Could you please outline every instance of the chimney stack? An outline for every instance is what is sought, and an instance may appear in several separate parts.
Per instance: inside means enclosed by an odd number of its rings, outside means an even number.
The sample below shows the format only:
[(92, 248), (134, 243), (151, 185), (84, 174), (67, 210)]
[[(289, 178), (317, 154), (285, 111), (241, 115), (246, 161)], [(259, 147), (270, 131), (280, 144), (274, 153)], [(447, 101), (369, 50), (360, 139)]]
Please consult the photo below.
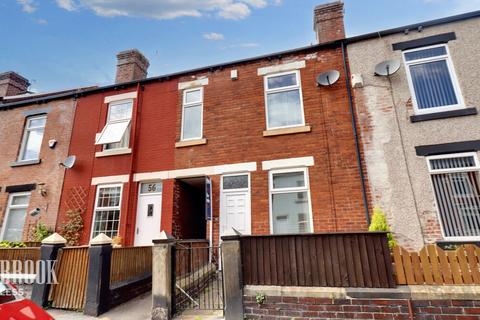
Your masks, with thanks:
[(117, 61), (116, 78), (115, 82), (120, 83), (144, 79), (147, 77), (147, 70), (149, 66), (149, 61), (139, 50), (135, 49), (123, 51), (117, 54)]
[(344, 15), (344, 8), (343, 1), (337, 1), (316, 6), (314, 10), (314, 30), (317, 36), (317, 42), (319, 44), (333, 41), (345, 38), (344, 21), (343, 19)]
[(27, 92), (27, 90), (30, 85), (29, 81), (15, 72), (11, 71), (8, 72), (0, 73), (0, 98), (10, 96), (22, 94)]

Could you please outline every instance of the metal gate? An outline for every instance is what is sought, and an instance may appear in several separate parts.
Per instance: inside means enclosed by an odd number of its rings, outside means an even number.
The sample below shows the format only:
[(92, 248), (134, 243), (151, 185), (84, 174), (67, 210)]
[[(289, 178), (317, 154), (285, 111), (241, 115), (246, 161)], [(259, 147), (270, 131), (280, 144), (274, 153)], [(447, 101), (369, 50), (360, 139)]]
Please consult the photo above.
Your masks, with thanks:
[(209, 246), (207, 241), (183, 241), (176, 244), (173, 249), (172, 270), (174, 269), (172, 298), (173, 314), (176, 314), (186, 310), (224, 310), (223, 275), (220, 263), (220, 246)]

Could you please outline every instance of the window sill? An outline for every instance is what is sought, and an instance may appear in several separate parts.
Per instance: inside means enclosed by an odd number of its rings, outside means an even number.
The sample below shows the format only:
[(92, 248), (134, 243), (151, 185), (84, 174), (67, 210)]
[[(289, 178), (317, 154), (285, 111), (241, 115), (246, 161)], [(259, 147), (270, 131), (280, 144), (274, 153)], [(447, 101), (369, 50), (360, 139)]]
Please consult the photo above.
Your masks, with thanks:
[(18, 161), (11, 163), (10, 162), (10, 167), (18, 167), (23, 166), (36, 165), (41, 163), (41, 159), (37, 159), (35, 160), (22, 161)]
[(113, 150), (105, 150), (100, 152), (96, 152), (95, 155), (95, 157), (104, 157), (120, 155), (131, 154), (132, 152), (133, 151), (129, 148), (125, 149)]
[(290, 134), (302, 133), (311, 132), (311, 127), (308, 125), (305, 126), (292, 127), (288, 128), (272, 129), (263, 131), (263, 136), (265, 137)]
[(418, 115), (414, 115), (409, 118), (412, 123), (432, 120), (443, 119), (458, 117), (464, 116), (475, 115), (478, 113), (476, 108), (471, 107), (473, 108), (465, 108), (456, 110), (448, 111), (433, 113)]
[(203, 145), (207, 143), (207, 139), (205, 138), (201, 139), (191, 140), (184, 141), (180, 141), (175, 143), (175, 147), (178, 148), (186, 147), (190, 146)]

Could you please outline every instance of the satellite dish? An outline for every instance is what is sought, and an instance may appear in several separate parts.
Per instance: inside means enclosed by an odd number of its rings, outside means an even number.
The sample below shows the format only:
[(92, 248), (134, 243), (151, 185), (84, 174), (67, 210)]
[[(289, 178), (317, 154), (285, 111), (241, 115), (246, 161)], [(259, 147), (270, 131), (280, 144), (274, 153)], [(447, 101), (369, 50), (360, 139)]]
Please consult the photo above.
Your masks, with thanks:
[(387, 60), (385, 61), (380, 63), (375, 66), (375, 75), (380, 76), (389, 76), (395, 73), (399, 70), (400, 66), (400, 62), (397, 60)]
[(340, 74), (337, 70), (331, 70), (324, 72), (317, 76), (317, 84), (323, 86), (329, 86), (333, 84), (339, 80)]
[(76, 156), (74, 155), (70, 156), (68, 156), (60, 165), (66, 168), (67, 169), (71, 169), (74, 165), (76, 160)]

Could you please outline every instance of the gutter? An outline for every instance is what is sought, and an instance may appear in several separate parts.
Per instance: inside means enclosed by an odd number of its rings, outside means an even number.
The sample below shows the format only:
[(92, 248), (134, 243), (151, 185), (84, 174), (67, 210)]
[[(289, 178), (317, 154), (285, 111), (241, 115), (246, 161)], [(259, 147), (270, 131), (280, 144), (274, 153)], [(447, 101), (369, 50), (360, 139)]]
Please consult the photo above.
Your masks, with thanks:
[(341, 45), (343, 63), (345, 75), (345, 81), (349, 103), (349, 107), (351, 115), (352, 127), (354, 135), (357, 163), (360, 176), (361, 180), (362, 190), (362, 195), (364, 206), (366, 222), (368, 227), (370, 224), (370, 218), (368, 204), (368, 199), (366, 191), (365, 175), (362, 167), (362, 163), (360, 145), (358, 137), (357, 125), (355, 117), (355, 113), (353, 105), (353, 99), (352, 92), (350, 84), (350, 73), (347, 64), (346, 54), (345, 49), (345, 44), (343, 41)]

